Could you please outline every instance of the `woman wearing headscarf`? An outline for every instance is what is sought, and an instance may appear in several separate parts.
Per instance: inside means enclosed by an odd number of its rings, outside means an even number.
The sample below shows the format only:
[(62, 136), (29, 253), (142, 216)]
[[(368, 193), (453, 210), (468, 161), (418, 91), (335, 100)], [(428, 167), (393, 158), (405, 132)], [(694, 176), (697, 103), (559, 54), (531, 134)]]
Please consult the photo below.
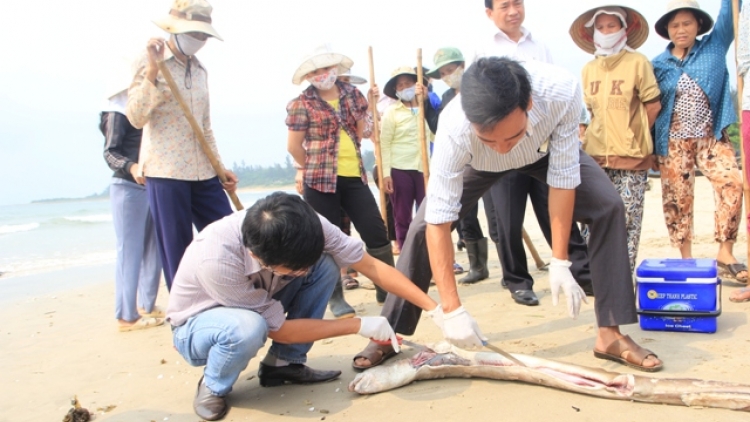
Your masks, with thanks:
[(171, 35), (169, 39), (151, 38), (147, 44), (147, 50), (136, 64), (137, 69), (128, 93), (127, 116), (134, 128), (144, 128), (139, 160), (140, 172), (145, 176), (149, 202), (158, 238), (167, 287), (170, 288), (182, 256), (193, 238), (193, 223), (199, 232), (209, 224), (233, 213), (223, 189), (232, 192), (236, 189), (237, 178), (230, 170), (224, 170), (228, 182), (222, 185), (207, 156), (202, 150), (196, 135), (158, 68), (157, 62), (162, 61), (173, 76), (180, 93), (190, 108), (217, 160), (221, 161), (211, 127), (207, 72), (195, 56), (210, 37), (222, 40), (211, 24), (212, 7), (204, 0), (175, 0), (167, 17), (153, 22)]
[[(339, 75), (345, 74), (353, 65), (353, 61), (348, 57), (333, 51), (329, 45), (322, 45), (305, 57), (293, 76), (292, 82), (297, 85), (306, 80), (310, 85), (296, 98), (287, 104), (288, 150), (298, 165), (298, 178), (302, 179), (303, 197), (318, 213), (333, 222), (339, 222), (342, 209), (346, 213), (365, 244), (368, 254), (394, 267), (393, 254), (383, 221), (372, 193), (369, 188), (360, 150), (360, 139), (368, 136), (371, 128), (367, 101), (355, 86), (337, 79)], [(335, 318), (353, 317), (356, 311), (344, 300), (342, 285), (338, 283), (328, 304)], [(385, 302), (386, 292), (378, 287), (376, 297), (378, 304)]]
[[(747, 266), (737, 261), (733, 254), (733, 246), (737, 238), (742, 204), (742, 179), (736, 162), (734, 150), (724, 129), (736, 121), (736, 113), (730, 93), (729, 77), (726, 65), (726, 54), (733, 40), (731, 0), (723, 0), (715, 26), (710, 15), (701, 9), (695, 0), (673, 0), (668, 3), (667, 12), (655, 23), (655, 30), (662, 37), (671, 41), (664, 52), (652, 60), (661, 95), (662, 108), (655, 125), (655, 153), (659, 156), (664, 213), (671, 243), (679, 249), (683, 258), (692, 258), (694, 182), (694, 167), (698, 167), (711, 183), (715, 191), (715, 239), (719, 244), (717, 259), (721, 271), (743, 282), (747, 282)], [(696, 38), (710, 31), (713, 25), (713, 32), (701, 38)]]
[[(415, 207), (420, 205), (425, 195), (425, 187), (422, 154), (418, 133), (419, 112), (417, 94), (426, 93), (426, 86), (418, 87), (416, 71), (411, 67), (403, 66), (394, 70), (384, 89), (385, 96), (399, 100), (390, 105), (384, 112), (381, 123), (380, 142), (383, 170), (383, 182), (385, 191), (389, 194), (393, 207), (396, 235), (399, 248), (403, 246)], [(431, 133), (427, 133), (425, 151), (429, 149), (429, 140)]]
[(631, 272), (635, 269), (640, 237), (648, 170), (654, 165), (653, 146), (650, 130), (661, 107), (659, 101), (660, 93), (650, 61), (643, 55), (635, 51), (648, 37), (648, 24), (643, 16), (631, 8), (620, 6), (607, 6), (588, 10), (576, 19), (570, 29), (570, 33), (575, 43), (586, 52), (594, 54), (595, 58), (583, 67), (582, 78), (585, 105), (591, 114), (591, 120), (584, 137), (583, 149), (598, 162), (613, 183), (625, 205), (628, 248)]

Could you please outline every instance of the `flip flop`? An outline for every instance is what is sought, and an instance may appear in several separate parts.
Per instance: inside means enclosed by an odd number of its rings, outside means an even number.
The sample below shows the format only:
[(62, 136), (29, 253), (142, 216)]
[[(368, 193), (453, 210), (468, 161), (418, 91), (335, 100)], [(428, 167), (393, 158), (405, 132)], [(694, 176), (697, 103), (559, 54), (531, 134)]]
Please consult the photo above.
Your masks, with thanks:
[[(363, 351), (359, 353), (353, 358), (352, 367), (356, 370), (362, 371), (379, 365), (383, 363), (388, 359), (396, 355), (397, 353), (390, 344), (386, 345), (380, 345), (377, 343), (371, 341)], [(370, 361), (370, 366), (358, 365), (356, 364), (356, 360), (362, 358)]]
[(739, 303), (746, 302), (750, 301), (750, 288), (743, 288), (739, 290), (734, 292), (730, 295), (729, 300), (732, 302)]
[[(653, 367), (647, 367), (642, 365), (645, 360), (651, 356), (658, 358), (655, 353), (638, 345), (627, 335), (622, 338), (612, 342), (603, 353), (594, 349), (594, 355), (596, 358), (614, 361), (632, 368), (647, 372), (657, 372), (663, 368), (663, 363)], [(622, 356), (625, 352), (629, 352), (627, 359)]]
[(352, 290), (357, 288), (360, 287), (360, 283), (354, 278), (348, 274), (346, 275), (341, 277), (341, 279), (342, 287), (346, 290)]
[(454, 274), (459, 275), (457, 274), (461, 274), (465, 272), (464, 268), (459, 264), (456, 262), (454, 262), (453, 267)]
[(165, 321), (164, 319), (156, 318), (147, 318), (143, 317), (138, 320), (135, 324), (129, 325), (120, 325), (117, 329), (121, 332), (127, 332), (151, 328), (163, 325)]
[[(747, 278), (748, 269), (746, 265), (740, 262), (729, 264), (725, 264), (717, 261), (717, 265), (724, 273), (724, 275), (730, 275), (736, 282), (747, 284), (748, 282), (748, 276)], [(738, 279), (737, 275), (743, 271), (746, 273), (744, 277)]]

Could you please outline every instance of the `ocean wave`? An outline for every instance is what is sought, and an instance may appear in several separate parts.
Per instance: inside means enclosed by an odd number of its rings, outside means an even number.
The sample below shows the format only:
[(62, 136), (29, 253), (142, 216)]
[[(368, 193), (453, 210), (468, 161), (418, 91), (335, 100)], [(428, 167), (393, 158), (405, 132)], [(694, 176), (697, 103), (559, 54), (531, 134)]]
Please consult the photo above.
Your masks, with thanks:
[(112, 222), (112, 214), (98, 214), (100, 215), (80, 216), (69, 216), (63, 217), (63, 219), (70, 222), (85, 223), (93, 223)]
[(112, 250), (89, 252), (81, 255), (61, 256), (56, 257), (27, 259), (13, 262), (0, 263), (0, 273), (3, 273), (0, 281), (8, 278), (62, 270), (73, 267), (91, 266), (114, 263), (116, 259), (116, 251)]
[(22, 224), (16, 225), (6, 225), (0, 226), (0, 234), (9, 234), (13, 233), (24, 232), (34, 230), (40, 227), (40, 224), (35, 222), (35, 223)]

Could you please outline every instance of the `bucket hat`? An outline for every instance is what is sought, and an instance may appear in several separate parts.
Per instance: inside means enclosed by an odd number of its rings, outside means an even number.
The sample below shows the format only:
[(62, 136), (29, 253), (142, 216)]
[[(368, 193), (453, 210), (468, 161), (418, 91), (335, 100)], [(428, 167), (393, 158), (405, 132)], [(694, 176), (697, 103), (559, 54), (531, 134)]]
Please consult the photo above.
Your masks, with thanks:
[(569, 33), (577, 46), (588, 53), (594, 54), (596, 50), (593, 40), (595, 14), (600, 10), (604, 10), (621, 14), (624, 12), (627, 38), (626, 45), (635, 50), (642, 45), (648, 37), (649, 29), (648, 23), (642, 14), (629, 7), (617, 5), (605, 5), (588, 10), (576, 18), (570, 28)]
[(710, 30), (713, 26), (714, 22), (713, 18), (707, 13), (701, 9), (697, 1), (693, 0), (671, 0), (667, 5), (667, 12), (655, 23), (655, 31), (663, 38), (670, 40), (667, 29), (667, 25), (674, 15), (680, 10), (687, 9), (693, 12), (699, 21), (700, 27), (697, 34), (699, 36), (704, 34)]
[(212, 26), (212, 18), (211, 20), (212, 6), (205, 0), (174, 0), (171, 9), (166, 17), (152, 21), (162, 29), (171, 34), (181, 34), (191, 32), (198, 32), (206, 34), (222, 41), (223, 40)]
[[(389, 97), (395, 99), (399, 99), (396, 95), (396, 82), (399, 76), (404, 75), (410, 75), (414, 77), (415, 82), (417, 81), (418, 77), (416, 70), (412, 67), (406, 66), (401, 66), (393, 71), (389, 80), (386, 84), (382, 92)], [(423, 77), (423, 85), (427, 86), (427, 79)], [(423, 67), (423, 72), (425, 71)]]
[(326, 68), (334, 65), (338, 65), (338, 74), (342, 75), (347, 73), (353, 65), (353, 61), (348, 57), (339, 53), (335, 53), (329, 44), (324, 44), (317, 47), (311, 52), (303, 57), (302, 62), (296, 70), (293, 76), (292, 83), (296, 85), (301, 84), (307, 74), (321, 68)]
[(439, 49), (434, 56), (433, 61), (435, 64), (434, 68), (426, 73), (426, 76), (436, 79), (440, 79), (439, 69), (442, 67), (451, 63), (465, 62), (465, 59), (459, 49), (450, 47)]

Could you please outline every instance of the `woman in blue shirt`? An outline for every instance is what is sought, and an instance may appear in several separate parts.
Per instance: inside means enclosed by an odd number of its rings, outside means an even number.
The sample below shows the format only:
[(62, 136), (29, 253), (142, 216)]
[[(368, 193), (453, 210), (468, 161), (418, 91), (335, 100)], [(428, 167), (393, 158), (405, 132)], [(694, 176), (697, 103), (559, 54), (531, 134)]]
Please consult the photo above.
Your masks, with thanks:
[(731, 0), (722, 0), (721, 9), (712, 32), (701, 39), (696, 38), (712, 29), (713, 19), (701, 9), (695, 0), (672, 0), (668, 5), (668, 11), (655, 23), (655, 30), (661, 36), (671, 41), (664, 52), (653, 60), (654, 69), (661, 93), (662, 108), (655, 125), (655, 153), (659, 156), (664, 214), (672, 245), (679, 248), (683, 258), (692, 258), (694, 182), (694, 170), (696, 165), (713, 185), (715, 192), (715, 240), (720, 244), (717, 259), (721, 269), (739, 281), (747, 283), (747, 267), (737, 261), (733, 254), (733, 248), (738, 232), (742, 202), (742, 183), (733, 148), (724, 129), (736, 121), (736, 114), (730, 94), (729, 78), (725, 58), (733, 37)]

